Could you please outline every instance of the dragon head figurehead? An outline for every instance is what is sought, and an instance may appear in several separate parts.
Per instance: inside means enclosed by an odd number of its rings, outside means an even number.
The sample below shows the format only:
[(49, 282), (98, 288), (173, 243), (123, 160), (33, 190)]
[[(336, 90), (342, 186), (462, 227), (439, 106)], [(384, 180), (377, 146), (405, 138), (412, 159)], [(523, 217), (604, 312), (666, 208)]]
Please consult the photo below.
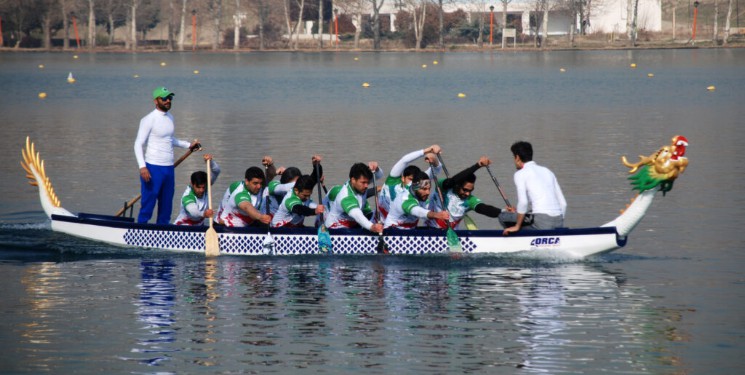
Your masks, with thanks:
[(634, 190), (641, 192), (655, 188), (659, 186), (663, 194), (671, 190), (675, 179), (685, 170), (688, 164), (688, 159), (684, 156), (688, 145), (688, 140), (683, 136), (677, 135), (672, 138), (671, 144), (662, 147), (650, 156), (639, 155), (640, 160), (636, 163), (629, 163), (624, 155), (621, 159), (623, 164), (632, 169), (628, 172), (634, 175), (629, 177)]

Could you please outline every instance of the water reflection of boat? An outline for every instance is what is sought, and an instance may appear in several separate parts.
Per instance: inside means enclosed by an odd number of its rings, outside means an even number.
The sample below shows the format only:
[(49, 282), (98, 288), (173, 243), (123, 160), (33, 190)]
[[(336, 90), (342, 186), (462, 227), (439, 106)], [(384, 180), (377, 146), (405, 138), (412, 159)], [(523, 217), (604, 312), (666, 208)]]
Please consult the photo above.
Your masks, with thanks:
[[(685, 167), (687, 160), (683, 156), (687, 142), (684, 138), (675, 136), (672, 146), (665, 146), (655, 154), (635, 164), (623, 163), (639, 173), (633, 177), (640, 193), (623, 213), (614, 220), (599, 227), (581, 228), (566, 228), (542, 231), (525, 230), (504, 237), (501, 230), (456, 230), (465, 253), (503, 253), (526, 252), (547, 253), (576, 258), (609, 252), (625, 245), (629, 234), (645, 215), (658, 191), (667, 192), (672, 186), (672, 182)], [(55, 231), (92, 240), (123, 246), (131, 246), (181, 252), (205, 252), (205, 228), (169, 225), (137, 224), (131, 218), (82, 213), (75, 214), (62, 207), (45, 172), (43, 162), (27, 137), (22, 164), (32, 185), (38, 186), (41, 204)], [(416, 229), (412, 230), (387, 230), (385, 235), (392, 254), (417, 255), (447, 253), (450, 249), (444, 232), (436, 229)], [(222, 254), (243, 255), (264, 255), (266, 251), (263, 245), (268, 233), (265, 228), (232, 228), (217, 226), (220, 250)], [(277, 228), (271, 230), (275, 244), (271, 254), (286, 255), (319, 254), (317, 230), (313, 228)], [(335, 254), (375, 254), (378, 237), (364, 230), (340, 229), (330, 231)]]

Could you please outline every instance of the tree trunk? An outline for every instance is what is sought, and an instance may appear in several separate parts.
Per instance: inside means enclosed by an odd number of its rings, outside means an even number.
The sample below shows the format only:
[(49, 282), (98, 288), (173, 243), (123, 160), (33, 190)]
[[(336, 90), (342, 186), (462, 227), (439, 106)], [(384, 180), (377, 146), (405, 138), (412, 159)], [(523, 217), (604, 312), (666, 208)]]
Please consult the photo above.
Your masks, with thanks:
[(52, 18), (51, 10), (46, 10), (42, 17), (43, 44), (44, 50), (51, 50), (51, 16)]
[(505, 47), (504, 29), (507, 27), (507, 8), (509, 1), (501, 0), (502, 4), (502, 33), (501, 48), (504, 49)]
[(716, 45), (718, 38), (718, 25), (719, 11), (718, 0), (714, 0), (714, 17), (713, 30), (713, 34), (712, 39), (715, 44)]
[(88, 0), (89, 9), (88, 20), (88, 47), (91, 51), (96, 45), (96, 20), (94, 6), (95, 8), (94, 0)]
[(109, 26), (108, 35), (108, 43), (110, 47), (114, 42), (114, 21), (113, 12), (109, 12), (108, 15), (108, 22)]
[(634, 0), (633, 3), (633, 15), (631, 23), (631, 32), (630, 45), (631, 47), (635, 47), (637, 43), (637, 24), (638, 10), (638, 6), (639, 0)]
[(175, 29), (175, 5), (174, 0), (169, 0), (169, 13), (167, 29), (167, 50), (170, 52), (174, 51)]
[(263, 0), (259, 0), (257, 6), (258, 4), (259, 26), (259, 50), (263, 51), (265, 47), (264, 42), (264, 27), (268, 13), (268, 9)]
[(131, 11), (131, 47), (132, 51), (136, 51), (138, 46), (137, 39), (137, 25), (136, 20), (137, 0), (132, 2)]
[(357, 12), (355, 16), (357, 20), (357, 23), (354, 38), (354, 47), (355, 49), (359, 49), (359, 42), (362, 29), (362, 14)]
[(284, 11), (285, 15), (285, 19), (288, 37), (288, 44), (291, 49), (292, 47), (293, 33), (294, 29), (292, 26), (292, 21), (290, 16), (290, 12), (289, 1), (293, 1), (291, 0), (283, 0)]
[(379, 15), (379, 11), (385, 1), (383, 0), (380, 1), (380, 5), (378, 5), (377, 0), (372, 0), (373, 10), (373, 50), (379, 50), (381, 45), (381, 41)]
[(478, 41), (478, 47), (481, 48), (483, 47), (483, 38), (484, 18), (484, 13), (482, 10), (479, 14), (479, 20)]
[(303, 20), (304, 0), (301, 0), (297, 3), (299, 7), (298, 18), (297, 22), (295, 26), (295, 43), (294, 48), (296, 51), (299, 47), (299, 37), (303, 23), (302, 18)]
[(180, 20), (179, 34), (178, 43), (178, 51), (184, 51), (185, 35), (186, 14), (187, 4), (188, 0), (182, 0), (182, 6)]
[(444, 19), (443, 0), (439, 0), (438, 2), (439, 8), (438, 7), (439, 27), (439, 34), (438, 47), (440, 50), (444, 50)]
[(542, 35), (543, 33), (541, 44), (541, 49), (545, 49), (548, 44), (548, 32), (549, 10), (549, 5), (548, 1), (545, 1), (545, 6), (543, 11), (542, 28), (543, 26)]
[(68, 50), (70, 46), (69, 45), (69, 26), (68, 13), (67, 4), (66, 0), (61, 0), (60, 3), (62, 12), (63, 26), (63, 50)]
[(238, 50), (240, 46), (240, 31), (242, 20), (242, 14), (240, 10), (240, 0), (236, 0), (236, 10), (234, 16), (234, 47), (233, 45), (234, 50)]
[(222, 9), (222, 0), (218, 0), (215, 2), (216, 7), (213, 11), (214, 35), (212, 46), (212, 50), (217, 50), (220, 46), (221, 27)]
[(319, 5), (318, 6), (318, 15), (319, 13), (317, 29), (319, 39), (318, 42), (318, 48), (323, 50), (323, 2), (324, 0), (318, 0)]
[(725, 24), (723, 42), (725, 45), (729, 42), (728, 41), (730, 34), (730, 26), (731, 28), (730, 22), (732, 11), (732, 0), (728, 0), (728, 9)]

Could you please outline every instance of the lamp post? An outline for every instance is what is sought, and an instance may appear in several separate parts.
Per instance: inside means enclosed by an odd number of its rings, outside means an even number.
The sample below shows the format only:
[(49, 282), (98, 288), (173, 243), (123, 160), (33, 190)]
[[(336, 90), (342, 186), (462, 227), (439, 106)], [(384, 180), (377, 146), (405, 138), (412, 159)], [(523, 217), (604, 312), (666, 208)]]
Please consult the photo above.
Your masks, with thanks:
[(493, 44), (493, 12), (494, 6), (492, 5), (489, 7), (490, 11), (490, 28), (489, 43), (491, 47)]
[(335, 15), (334, 22), (335, 33), (336, 43), (336, 49), (338, 49), (339, 43), (338, 21), (338, 8), (334, 8), (334, 17)]
[(697, 16), (699, 3), (698, 1), (694, 1), (693, 6), (694, 4), (694, 12), (693, 25), (692, 36), (691, 41), (692, 39), (692, 44), (695, 45), (696, 34), (697, 22)]
[(193, 52), (196, 49), (197, 39), (196, 29), (197, 19), (196, 15), (197, 13), (196, 9), (193, 9), (191, 13), (192, 15), (192, 48)]

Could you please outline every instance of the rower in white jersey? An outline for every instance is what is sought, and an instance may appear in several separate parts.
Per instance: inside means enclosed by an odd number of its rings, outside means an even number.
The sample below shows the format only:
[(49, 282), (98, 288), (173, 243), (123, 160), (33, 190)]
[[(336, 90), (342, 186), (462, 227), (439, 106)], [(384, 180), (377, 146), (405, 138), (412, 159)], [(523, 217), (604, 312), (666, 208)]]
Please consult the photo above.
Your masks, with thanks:
[(390, 209), (390, 205), (396, 198), (400, 194), (406, 192), (415, 174), (421, 171), (419, 167), (409, 164), (423, 156), (428, 164), (434, 166), (433, 170), (431, 166), (426, 172), (428, 176), (433, 173), (436, 177), (442, 169), (439, 165), (439, 161), (435, 155), (441, 152), (440, 145), (432, 145), (424, 149), (411, 152), (403, 156), (392, 168), (379, 194), (379, 201), (380, 211), (383, 219), (387, 216)]
[[(433, 211), (442, 211), (446, 206), (451, 218), (448, 222), (442, 220), (428, 219), (425, 223), (426, 226), (444, 229), (449, 225), (453, 228), (456, 228), (466, 214), (472, 210), (483, 215), (494, 218), (498, 217), (502, 209), (483, 203), (482, 200), (472, 194), (474, 189), (476, 180), (475, 171), (484, 166), (488, 166), (491, 162), (486, 156), (482, 156), (476, 164), (463, 170), (450, 178), (442, 179), (438, 180), (437, 182), (444, 196), (437, 195), (433, 202)], [(444, 198), (444, 206), (442, 201)]]
[(310, 199), (313, 189), (316, 184), (315, 178), (309, 175), (301, 175), (296, 181), (291, 192), (285, 196), (278, 208), (272, 219), (271, 227), (303, 227), (304, 223), (305, 217), (310, 216), (318, 215), (324, 212), (324, 206), (318, 204)]
[[(205, 220), (213, 216), (214, 212), (207, 207), (206, 185), (207, 181), (207, 173), (203, 171), (197, 171), (192, 174), (190, 178), (190, 184), (183, 193), (180, 206), (180, 213), (173, 223), (177, 225), (205, 225)], [(210, 162), (211, 178), (210, 184), (214, 184), (218, 177), (221, 171), (220, 167), (214, 160), (212, 154), (204, 154), (204, 160)]]
[(420, 218), (425, 219), (437, 219), (447, 221), (449, 217), (448, 211), (441, 211), (437, 212), (429, 210), (431, 194), (431, 181), (425, 172), (419, 171), (412, 178), (411, 183), (406, 190), (398, 194), (396, 198), (391, 204), (389, 213), (385, 220), (384, 227), (387, 228), (410, 229), (416, 228)]
[(224, 194), (218, 213), (218, 223), (231, 227), (239, 227), (264, 225), (268, 225), (271, 221), (271, 215), (266, 213), (264, 194), (259, 193), (267, 190), (262, 188), (265, 182), (265, 175), (263, 170), (258, 167), (249, 167), (245, 173), (245, 177), (243, 181), (237, 181), (231, 184)]
[[(272, 216), (277, 212), (283, 199), (288, 193), (292, 192), (295, 182), (303, 173), (296, 167), (281, 167), (277, 169), (277, 174), (281, 176), (279, 180), (271, 180), (268, 182), (269, 204), (269, 212)], [(319, 175), (323, 176), (323, 170), (320, 164), (322, 157), (319, 155), (313, 155), (311, 159), (313, 168), (313, 172), (310, 176), (316, 181), (316, 170), (315, 165), (318, 164), (319, 168)]]
[[(367, 202), (368, 194), (368, 187), (371, 179), (374, 178), (378, 179), (383, 177), (383, 172), (378, 166), (378, 162), (371, 162), (366, 165), (363, 163), (357, 163), (352, 166), (349, 173), (349, 179), (344, 185), (336, 186), (330, 189), (325, 199), (329, 202), (325, 217), (325, 224), (327, 228), (350, 228), (361, 227), (376, 233), (382, 233), (383, 227), (382, 223), (373, 223), (367, 218), (373, 212)], [(372, 171), (376, 171), (374, 175)]]

